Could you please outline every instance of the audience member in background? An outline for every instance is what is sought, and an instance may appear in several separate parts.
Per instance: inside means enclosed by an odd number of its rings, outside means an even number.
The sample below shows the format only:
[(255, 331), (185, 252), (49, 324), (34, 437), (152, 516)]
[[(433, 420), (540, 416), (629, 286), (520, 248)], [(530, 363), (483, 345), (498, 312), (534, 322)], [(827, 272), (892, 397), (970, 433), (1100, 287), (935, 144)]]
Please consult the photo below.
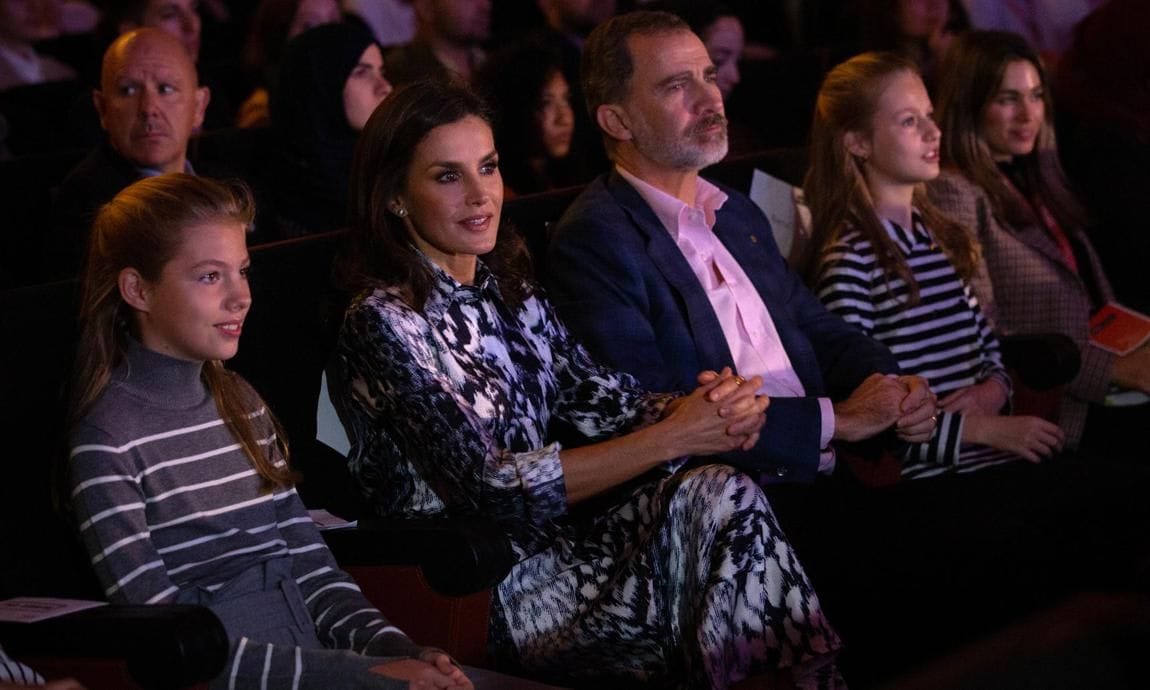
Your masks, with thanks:
[[(1095, 311), (1113, 299), (1109, 281), (1085, 232), (1086, 214), (1066, 183), (1055, 148), (1052, 101), (1046, 74), (1036, 53), (1018, 35), (999, 32), (972, 32), (956, 39), (941, 75), (938, 105), (944, 173), (928, 188), (939, 209), (976, 234), (982, 246), (993, 291), (997, 328), (1004, 334), (1055, 332), (1070, 336), (1081, 350), (1082, 368), (1065, 392), (1058, 415), (1069, 448), (1077, 447), (1087, 425), (1087, 412), (1096, 415), (1113, 384), (1150, 393), (1150, 349), (1142, 348), (1120, 357), (1089, 342), (1089, 319)], [(1122, 442), (1123, 433), (1112, 441)]]
[(101, 4), (103, 11), (102, 23), (106, 34), (114, 37), (139, 28), (147, 27), (159, 29), (179, 39), (194, 63), (198, 60), (201, 46), (201, 34), (202, 22), (199, 12), (199, 0), (104, 0)]
[(368, 30), (358, 23), (337, 23), (320, 26), (304, 32), (288, 43), (283, 56), (277, 88), (271, 95), (271, 124), (278, 143), (279, 160), (271, 172), (272, 202), (276, 235), (287, 237), (342, 228), (346, 220), (347, 186), (356, 139), (373, 110), (392, 91), (380, 48)]
[(1150, 292), (1146, 284), (1146, 269), (1150, 264), (1150, 233), (1139, 230), (1150, 218), (1150, 45), (1145, 31), (1150, 25), (1150, 3), (1139, 0), (1112, 0), (1082, 21), (1073, 45), (1060, 61), (1054, 85), (1059, 114), (1059, 147), (1065, 167), (1097, 222), (1088, 230), (1120, 301), (1144, 313), (1150, 313)]
[(124, 34), (108, 48), (103, 59), (100, 88), (91, 95), (107, 138), (70, 172), (62, 184), (58, 197), (51, 236), (46, 239), (49, 277), (71, 277), (80, 270), (92, 220), (97, 210), (121, 190), (140, 178), (173, 172), (193, 172), (187, 157), (189, 139), (202, 122), (210, 96), (209, 89), (198, 85), (195, 68), (183, 44), (173, 36), (158, 29), (144, 28)]
[(200, 0), (101, 0), (103, 9), (102, 30), (106, 36), (114, 37), (135, 29), (144, 27), (159, 29), (177, 38), (182, 43), (197, 69), (198, 77), (201, 83), (211, 88), (213, 97), (205, 114), (202, 126), (209, 129), (222, 128), (234, 126), (235, 118), (234, 101), (222, 86), (235, 77), (240, 67), (238, 63), (231, 65), (205, 64), (201, 57), (202, 20), (200, 13)]
[[(611, 687), (723, 688), (752, 674), (777, 674), (805, 689), (833, 678), (837, 639), (763, 495), (752, 479), (725, 464), (684, 469), (682, 458), (755, 444), (767, 400), (753, 393), (762, 381), (705, 371), (684, 396), (647, 392), (631, 377), (600, 366), (574, 341), (532, 284), (521, 237), (500, 224), (503, 193), (497, 154), (482, 102), (466, 88), (426, 81), (401, 90), (379, 108), (364, 130), (351, 186), (353, 221), (344, 279), (360, 292), (346, 314), (333, 364), (333, 398), (351, 440), (350, 468), (379, 514), (412, 517), (485, 515), (505, 529), (518, 560), (492, 597), (491, 644), (498, 657), (538, 674), (606, 683)], [(591, 443), (575, 449), (553, 442), (551, 423), (572, 423)]]
[(501, 172), (508, 195), (528, 194), (585, 183), (591, 179), (584, 163), (584, 152), (572, 148), (576, 124), (574, 109), (581, 106), (572, 103), (570, 87), (561, 70), (557, 54), (551, 47), (529, 42), (514, 45), (493, 55), (478, 75), (477, 85), (488, 96), (495, 111), (495, 139), (501, 158)]
[(933, 429), (934, 398), (920, 377), (897, 377), (897, 362), (887, 349), (826, 310), (779, 255), (767, 219), (748, 197), (703, 179), (698, 171), (724, 158), (727, 148), (723, 100), (716, 84), (716, 71), (700, 39), (676, 16), (660, 12), (636, 12), (615, 17), (594, 31), (586, 49), (585, 89), (616, 167), (590, 184), (554, 228), (548, 260), (549, 293), (567, 324), (598, 357), (635, 376), (652, 391), (689, 389), (698, 370), (731, 367), (743, 376), (762, 375), (771, 406), (760, 442), (753, 449), (725, 454), (722, 460), (762, 475), (767, 482), (813, 483), (820, 472), (830, 474), (836, 461), (831, 441), (859, 441), (894, 431), (911, 441), (925, 441)]
[(81, 329), (68, 464), (70, 497), (91, 562), (109, 600), (121, 604), (192, 604), (210, 607), (222, 623), (231, 643), (227, 663), (211, 687), (246, 688), (456, 688), (470, 690), (471, 682), (443, 651), (418, 646), (385, 619), (334, 561), (294, 488), (286, 444), (270, 411), (250, 385), (222, 365), (237, 352), (242, 327), (251, 303), (245, 234), (255, 215), (248, 192), (182, 173), (142, 180), (117, 195), (97, 217), (81, 297)]
[[(694, 1), (686, 3), (677, 13), (690, 25), (692, 30), (701, 38), (716, 69), (716, 81), (725, 103), (729, 103), (732, 93), (741, 80), (739, 64), (742, 58), (746, 44), (743, 24), (731, 8), (720, 3)], [(737, 122), (728, 118), (728, 146), (729, 154), (735, 155), (760, 151), (763, 147), (759, 136), (754, 129), (741, 122)]]
[(940, 136), (926, 88), (912, 63), (892, 53), (864, 53), (831, 70), (820, 89), (812, 133), (811, 162), (805, 185), (812, 216), (812, 263), (808, 276), (826, 308), (893, 350), (903, 371), (925, 377), (940, 400), (938, 425), (928, 442), (907, 448), (901, 476), (914, 479), (949, 472), (972, 471), (1023, 457), (1035, 463), (1060, 451), (1063, 434), (1056, 424), (1032, 416), (1002, 416), (1009, 404), (1012, 383), (1002, 363), (999, 344), (967, 282), (983, 270), (976, 240), (962, 227), (939, 213), (926, 197), (925, 182), (938, 177)]
[[(1106, 4), (1108, 0), (963, 0), (972, 27), (982, 30), (994, 30), (1012, 32), (1020, 35), (1041, 57), (1045, 66), (1050, 70), (1055, 68), (1062, 54), (1071, 44), (1077, 24), (1092, 11)], [(1140, 39), (1134, 43), (1144, 42)]]
[(43, 55), (36, 50), (34, 43), (59, 36), (60, 30), (60, 0), (0, 0), (0, 92), (18, 86), (73, 79), (77, 74), (71, 67), (49, 56)]
[(531, 34), (531, 39), (542, 45), (553, 46), (559, 53), (561, 68), (570, 89), (575, 118), (575, 131), (572, 145), (584, 158), (589, 171), (597, 175), (608, 167), (608, 163), (597, 126), (587, 111), (580, 77), (581, 57), (584, 43), (590, 32), (599, 24), (615, 15), (617, 8), (617, 0), (536, 0), (546, 24)]
[(409, 43), (415, 38), (416, 20), (412, 0), (345, 0), (343, 6), (346, 11), (362, 20), (373, 33), (377, 41), (385, 48)]
[(867, 0), (858, 6), (862, 48), (866, 50), (878, 50), (898, 52), (908, 58), (914, 63), (930, 91), (934, 91), (939, 68), (953, 39), (969, 26), (965, 12), (959, 0)]
[(490, 37), (492, 0), (413, 0), (417, 23), (416, 36), (409, 44), (388, 50), (386, 58), (394, 82), (398, 85), (429, 79), (461, 79), (469, 82), (484, 59), (483, 44)]
[(256, 11), (243, 55), (245, 68), (256, 87), (241, 106), (237, 115), (237, 125), (241, 127), (263, 126), (269, 124), (268, 105), (269, 89), (273, 89), (277, 77), (284, 48), (287, 42), (310, 28), (340, 21), (342, 16), (338, 0), (263, 0)]

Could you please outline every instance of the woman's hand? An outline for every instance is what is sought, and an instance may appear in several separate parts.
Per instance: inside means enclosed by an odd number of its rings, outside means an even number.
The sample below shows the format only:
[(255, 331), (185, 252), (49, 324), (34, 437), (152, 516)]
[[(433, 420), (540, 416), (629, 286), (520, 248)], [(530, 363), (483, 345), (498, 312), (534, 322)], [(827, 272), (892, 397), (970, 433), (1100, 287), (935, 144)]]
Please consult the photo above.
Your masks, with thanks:
[(989, 446), (1013, 453), (1031, 462), (1037, 463), (1061, 450), (1064, 442), (1064, 434), (1060, 427), (1046, 420), (1031, 416), (970, 416), (965, 419), (964, 440)]
[(990, 378), (976, 384), (960, 389), (949, 394), (939, 400), (939, 407), (948, 412), (966, 415), (999, 415), (1006, 403), (1008, 393), (1004, 386), (996, 379)]
[(740, 448), (748, 450), (757, 443), (760, 429), (765, 419), (764, 413), (769, 403), (767, 396), (755, 395), (762, 384), (761, 376), (747, 380), (733, 375), (728, 367), (719, 373), (705, 371), (699, 375), (700, 386), (688, 396), (681, 398), (660, 423), (671, 436), (677, 455), (711, 455)]
[(904, 387), (906, 394), (899, 404), (899, 416), (895, 425), (896, 435), (900, 440), (910, 443), (926, 443), (934, 433), (937, 426), (938, 401), (925, 378), (914, 375), (899, 375), (894, 380)]
[(419, 660), (413, 659), (403, 659), (374, 666), (370, 670), (374, 673), (395, 679), (408, 681), (411, 690), (428, 690), (451, 689), (474, 690), (471, 682), (448, 655), (435, 649), (424, 653)]

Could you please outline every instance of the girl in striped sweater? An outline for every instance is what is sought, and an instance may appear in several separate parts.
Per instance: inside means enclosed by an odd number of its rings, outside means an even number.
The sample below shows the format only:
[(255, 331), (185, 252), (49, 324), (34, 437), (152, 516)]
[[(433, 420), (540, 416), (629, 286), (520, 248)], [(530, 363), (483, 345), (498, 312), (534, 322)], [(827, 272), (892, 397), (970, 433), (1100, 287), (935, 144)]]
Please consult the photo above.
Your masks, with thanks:
[(963, 228), (939, 214), (926, 198), (922, 184), (939, 175), (939, 130), (933, 119), (931, 102), (921, 79), (911, 64), (894, 54), (868, 53), (852, 58), (829, 72), (819, 92), (812, 135), (811, 166), (804, 187), (812, 211), (813, 241), (808, 276), (826, 306), (889, 347), (907, 373), (924, 376), (939, 397), (938, 423), (932, 440), (909, 449), (902, 476), (913, 479), (952, 471), (968, 471), (1022, 457), (1035, 463), (1061, 449), (1064, 435), (1056, 425), (1037, 417), (1005, 415), (1012, 387), (1003, 366), (997, 341), (969, 284), (980, 276), (979, 248)]
[(416, 645), (381, 615), (333, 560), (294, 489), (285, 447), (274, 419), (254, 390), (220, 363), (235, 354), (250, 300), (245, 233), (253, 218), (249, 192), (183, 173), (146, 179), (127, 188), (101, 210), (94, 226), (83, 287), (82, 328), (69, 467), (72, 500), (83, 539), (108, 599), (122, 603), (188, 603), (209, 606), (222, 621), (232, 644), (227, 665), (212, 687), (347, 688), (471, 688), (471, 683), (444, 652)]

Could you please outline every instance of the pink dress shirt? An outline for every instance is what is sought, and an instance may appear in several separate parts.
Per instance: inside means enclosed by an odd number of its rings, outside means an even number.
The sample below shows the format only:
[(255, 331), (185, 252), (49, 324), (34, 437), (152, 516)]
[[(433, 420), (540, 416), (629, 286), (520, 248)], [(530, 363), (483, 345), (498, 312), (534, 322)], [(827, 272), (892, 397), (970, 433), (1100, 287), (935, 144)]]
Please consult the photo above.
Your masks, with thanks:
[[(636, 177), (621, 167), (616, 167), (619, 174), (634, 187), (652, 209), (683, 254), (704, 290), (720, 324), (733, 359), (733, 369), (744, 376), (762, 375), (764, 383), (758, 392), (773, 397), (805, 397), (805, 391), (787, 355), (772, 319), (758, 292), (734, 257), (713, 232), (716, 213), (727, 200), (727, 195), (714, 185), (700, 177), (697, 181), (695, 207), (691, 206)], [(834, 415), (831, 400), (820, 397), (821, 425), (820, 445), (823, 450), (818, 468), (824, 473), (834, 468), (834, 455), (829, 444), (834, 432)]]

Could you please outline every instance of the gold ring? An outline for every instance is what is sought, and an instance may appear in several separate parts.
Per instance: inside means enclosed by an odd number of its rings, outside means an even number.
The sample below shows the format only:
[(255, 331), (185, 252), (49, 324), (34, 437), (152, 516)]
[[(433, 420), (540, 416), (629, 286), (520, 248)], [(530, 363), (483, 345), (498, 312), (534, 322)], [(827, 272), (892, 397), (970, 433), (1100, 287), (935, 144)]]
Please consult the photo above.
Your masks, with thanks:
[(931, 416), (932, 425), (937, 426), (938, 417), (936, 413)]
[(736, 375), (735, 374), (734, 379), (737, 385), (740, 386), (746, 383), (746, 379), (740, 375)]

